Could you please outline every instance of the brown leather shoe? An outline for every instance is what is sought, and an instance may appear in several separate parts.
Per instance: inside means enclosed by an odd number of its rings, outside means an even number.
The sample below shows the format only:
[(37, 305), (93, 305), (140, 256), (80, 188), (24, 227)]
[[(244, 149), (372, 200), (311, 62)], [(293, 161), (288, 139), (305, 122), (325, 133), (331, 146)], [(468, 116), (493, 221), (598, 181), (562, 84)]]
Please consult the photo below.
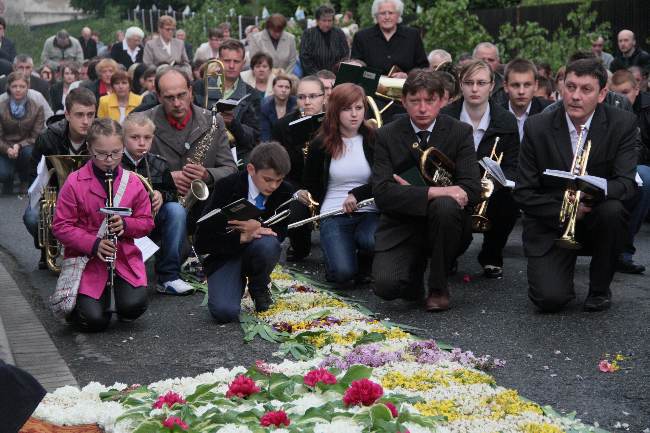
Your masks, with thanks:
[(450, 309), (449, 290), (443, 291), (432, 291), (425, 301), (425, 307), (426, 311), (433, 312), (444, 311)]

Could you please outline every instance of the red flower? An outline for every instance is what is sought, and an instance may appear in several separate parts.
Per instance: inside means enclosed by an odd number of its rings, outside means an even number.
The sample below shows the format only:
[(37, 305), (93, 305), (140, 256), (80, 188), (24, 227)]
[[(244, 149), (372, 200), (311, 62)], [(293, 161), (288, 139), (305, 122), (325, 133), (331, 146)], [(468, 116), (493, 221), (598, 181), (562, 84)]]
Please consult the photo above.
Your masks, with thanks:
[(260, 389), (250, 377), (243, 375), (238, 375), (229, 386), (229, 388), (226, 394), (226, 398), (230, 398), (234, 396), (244, 398), (260, 391)]
[(160, 409), (164, 407), (165, 405), (171, 408), (174, 404), (178, 404), (182, 405), (186, 403), (186, 400), (182, 398), (182, 396), (172, 391), (168, 391), (165, 395), (158, 397), (157, 401), (153, 404), (153, 408)]
[(396, 418), (398, 415), (398, 411), (396, 407), (393, 403), (389, 402), (385, 402), (384, 404), (390, 411), (393, 418)]
[(353, 381), (350, 386), (346, 391), (343, 400), (346, 406), (359, 405), (369, 406), (375, 403), (383, 394), (383, 390), (380, 385), (364, 378), (364, 379)]
[(189, 426), (187, 423), (183, 422), (181, 418), (174, 416), (170, 416), (164, 421), (163, 422), (163, 427), (165, 427), (171, 430), (174, 429), (175, 425), (178, 425), (181, 429), (186, 430), (188, 430)]
[(278, 411), (270, 411), (266, 413), (261, 417), (260, 421), (260, 425), (264, 427), (268, 427), (272, 425), (276, 427), (280, 427), (281, 425), (288, 426), (290, 425), (290, 420), (287, 415), (282, 409)]
[(304, 384), (310, 387), (314, 387), (317, 383), (321, 382), (328, 385), (336, 384), (337, 382), (336, 377), (327, 370), (323, 368), (315, 370), (313, 370), (307, 373), (304, 377)]

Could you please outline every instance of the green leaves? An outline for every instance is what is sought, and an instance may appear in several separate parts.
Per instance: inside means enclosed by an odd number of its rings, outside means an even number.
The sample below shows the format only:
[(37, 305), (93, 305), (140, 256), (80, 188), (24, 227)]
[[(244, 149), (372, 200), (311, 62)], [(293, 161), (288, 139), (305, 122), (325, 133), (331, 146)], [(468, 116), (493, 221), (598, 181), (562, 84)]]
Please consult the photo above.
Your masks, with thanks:
[(257, 336), (272, 343), (278, 343), (283, 341), (290, 336), (289, 334), (284, 332), (278, 332), (268, 325), (255, 317), (247, 313), (242, 313), (240, 316), (240, 324), (244, 332), (244, 342), (250, 342)]
[(299, 360), (306, 360), (311, 359), (315, 356), (316, 349), (314, 346), (306, 343), (301, 343), (293, 340), (289, 340), (281, 344), (279, 348), (279, 351), (282, 357), (283, 356), (291, 355), (294, 359)]

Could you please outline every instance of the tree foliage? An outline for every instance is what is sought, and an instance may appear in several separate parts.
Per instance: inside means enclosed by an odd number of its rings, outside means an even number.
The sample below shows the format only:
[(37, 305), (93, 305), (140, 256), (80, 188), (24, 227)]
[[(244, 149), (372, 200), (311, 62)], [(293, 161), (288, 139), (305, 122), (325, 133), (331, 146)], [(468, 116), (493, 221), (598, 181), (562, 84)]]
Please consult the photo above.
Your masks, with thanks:
[(414, 23), (424, 30), (424, 43), (426, 49), (446, 49), (456, 60), (463, 52), (471, 52), (476, 44), (483, 41), (488, 41), (492, 39), (480, 23), (477, 16), (467, 11), (469, 0), (438, 0), (433, 7), (427, 8)]

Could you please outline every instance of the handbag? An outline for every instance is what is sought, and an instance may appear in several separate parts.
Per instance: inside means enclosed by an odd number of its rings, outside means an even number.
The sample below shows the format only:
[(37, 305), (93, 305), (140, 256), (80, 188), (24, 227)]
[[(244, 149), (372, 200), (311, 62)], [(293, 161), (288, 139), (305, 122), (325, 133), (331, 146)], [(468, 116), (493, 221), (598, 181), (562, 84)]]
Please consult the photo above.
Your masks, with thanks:
[[(91, 257), (87, 256), (74, 257), (66, 258), (62, 261), (61, 270), (54, 293), (50, 297), (50, 307), (52, 311), (57, 317), (64, 318), (70, 314), (75, 308), (81, 278), (85, 268)], [(127, 185), (130, 172), (127, 170), (123, 170), (121, 180), (113, 202), (114, 206), (118, 207)], [(106, 219), (104, 219), (97, 233), (97, 238), (103, 238), (105, 234), (107, 227)]]

